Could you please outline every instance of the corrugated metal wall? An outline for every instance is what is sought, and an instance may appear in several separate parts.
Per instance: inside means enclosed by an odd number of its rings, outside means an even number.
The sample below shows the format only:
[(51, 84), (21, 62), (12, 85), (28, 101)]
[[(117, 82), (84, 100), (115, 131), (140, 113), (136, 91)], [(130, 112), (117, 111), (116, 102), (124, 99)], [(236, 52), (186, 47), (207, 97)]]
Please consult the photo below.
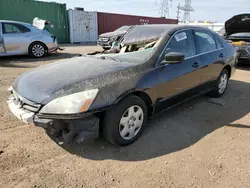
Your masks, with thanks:
[(98, 33), (97, 16), (97, 12), (89, 12), (85, 11), (73, 10), (69, 9), (71, 10), (68, 10), (69, 25), (70, 37), (70, 42), (73, 43), (96, 43), (96, 42), (98, 38)]
[(109, 13), (98, 12), (97, 14), (98, 20), (98, 34), (100, 34), (113, 31), (120, 27), (124, 25), (133, 25), (152, 24), (178, 24), (178, 20), (174, 19), (169, 19), (153, 17), (138, 16), (128, 15), (117, 14)]
[(58, 40), (60, 43), (64, 43), (69, 42), (68, 19), (67, 17), (66, 4), (51, 3), (47, 2), (42, 2), (30, 0), (0, 0), (0, 20), (12, 20), (26, 22), (28, 23), (32, 23), (34, 18), (37, 17), (46, 20), (50, 21), (51, 25), (49, 29), (51, 33), (57, 36)]

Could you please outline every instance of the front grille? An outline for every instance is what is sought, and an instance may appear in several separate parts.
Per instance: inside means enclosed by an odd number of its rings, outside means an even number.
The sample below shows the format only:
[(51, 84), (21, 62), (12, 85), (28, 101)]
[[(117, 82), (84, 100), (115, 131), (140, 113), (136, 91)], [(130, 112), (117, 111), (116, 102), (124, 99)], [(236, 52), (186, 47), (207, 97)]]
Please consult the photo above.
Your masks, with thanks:
[(248, 51), (246, 50), (238, 50), (238, 52), (240, 55), (240, 57), (249, 57), (250, 55)]
[(100, 37), (100, 41), (104, 42), (108, 42), (109, 40), (109, 38), (105, 37), (101, 38)]
[(246, 49), (249, 55), (250, 55), (250, 47), (249, 47)]
[(28, 105), (23, 105), (22, 107), (26, 110), (30, 111), (31, 112), (38, 112), (38, 111), (40, 107), (36, 107)]
[(28, 100), (28, 99), (25, 98), (21, 96), (16, 92), (13, 90), (12, 89), (12, 94), (10, 98), (11, 98), (16, 105), (20, 108), (22, 108), (28, 111), (33, 112), (38, 112), (41, 106), (41, 105)]

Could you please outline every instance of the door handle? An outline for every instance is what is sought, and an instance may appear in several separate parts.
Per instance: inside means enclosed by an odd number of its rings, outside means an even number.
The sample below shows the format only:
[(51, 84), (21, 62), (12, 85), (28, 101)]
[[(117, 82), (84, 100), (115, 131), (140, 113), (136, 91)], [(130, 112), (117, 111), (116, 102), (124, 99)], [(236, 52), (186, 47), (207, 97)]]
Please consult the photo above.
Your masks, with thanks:
[(219, 56), (221, 58), (225, 57), (224, 56), (222, 52)]
[(192, 66), (194, 68), (195, 68), (199, 67), (199, 63), (195, 62)]

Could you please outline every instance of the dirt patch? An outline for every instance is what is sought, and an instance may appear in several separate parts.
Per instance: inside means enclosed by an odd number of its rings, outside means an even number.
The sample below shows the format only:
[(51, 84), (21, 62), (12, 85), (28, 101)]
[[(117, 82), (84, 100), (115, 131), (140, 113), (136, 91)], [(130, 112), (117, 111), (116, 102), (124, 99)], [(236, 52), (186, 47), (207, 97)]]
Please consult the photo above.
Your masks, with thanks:
[(222, 98), (223, 105), (219, 105), (209, 102), (206, 96), (200, 97), (164, 113), (156, 117), (150, 121), (141, 138), (131, 146), (119, 148), (109, 144), (102, 138), (94, 142), (78, 146), (61, 148), (46, 135), (43, 130), (32, 125), (25, 125), (11, 115), (6, 104), (8, 94), (7, 90), (16, 77), (24, 72), (41, 65), (72, 57), (77, 54), (93, 51), (96, 47), (79, 47), (69, 46), (61, 53), (52, 55), (43, 59), (31, 59), (27, 57), (9, 57), (0, 59), (0, 170), (1, 174), (0, 187), (108, 187), (197, 187), (250, 187), (250, 150), (249, 146), (250, 140), (250, 66), (239, 67), (232, 80), (226, 93)]

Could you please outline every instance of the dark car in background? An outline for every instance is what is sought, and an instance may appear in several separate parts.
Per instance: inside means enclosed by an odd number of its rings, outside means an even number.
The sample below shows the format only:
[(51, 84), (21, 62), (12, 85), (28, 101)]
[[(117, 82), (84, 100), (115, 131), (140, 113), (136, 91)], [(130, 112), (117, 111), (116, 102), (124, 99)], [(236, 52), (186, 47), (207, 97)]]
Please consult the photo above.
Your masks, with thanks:
[(242, 59), (249, 60), (245, 62), (250, 62), (249, 59), (250, 61), (250, 14), (240, 14), (242, 15), (237, 15), (232, 18), (225, 23), (225, 28), (226, 32), (225, 37), (231, 44), (235, 46), (239, 54), (239, 59)]
[(123, 26), (121, 27), (116, 30), (112, 32), (104, 33), (100, 35), (98, 41), (97, 40), (98, 45), (102, 46), (104, 50), (107, 50), (111, 48), (113, 43), (116, 41), (117, 41), (122, 37), (123, 37), (126, 32), (132, 27), (130, 26)]
[(237, 61), (236, 49), (211, 30), (192, 26), (168, 25), (140, 25), (131, 30), (124, 36), (119, 53), (113, 54), (83, 55), (60, 62), (46, 65), (25, 73), (17, 78), (9, 90), (11, 94), (7, 104), (14, 115), (24, 122), (29, 122), (45, 129), (50, 136), (59, 142), (64, 143), (76, 142), (81, 143), (86, 140), (98, 137), (100, 132), (111, 143), (123, 146), (133, 143), (141, 134), (147, 123), (148, 118), (199, 95), (207, 93), (214, 97), (220, 97), (225, 93), (229, 79), (234, 74)]

